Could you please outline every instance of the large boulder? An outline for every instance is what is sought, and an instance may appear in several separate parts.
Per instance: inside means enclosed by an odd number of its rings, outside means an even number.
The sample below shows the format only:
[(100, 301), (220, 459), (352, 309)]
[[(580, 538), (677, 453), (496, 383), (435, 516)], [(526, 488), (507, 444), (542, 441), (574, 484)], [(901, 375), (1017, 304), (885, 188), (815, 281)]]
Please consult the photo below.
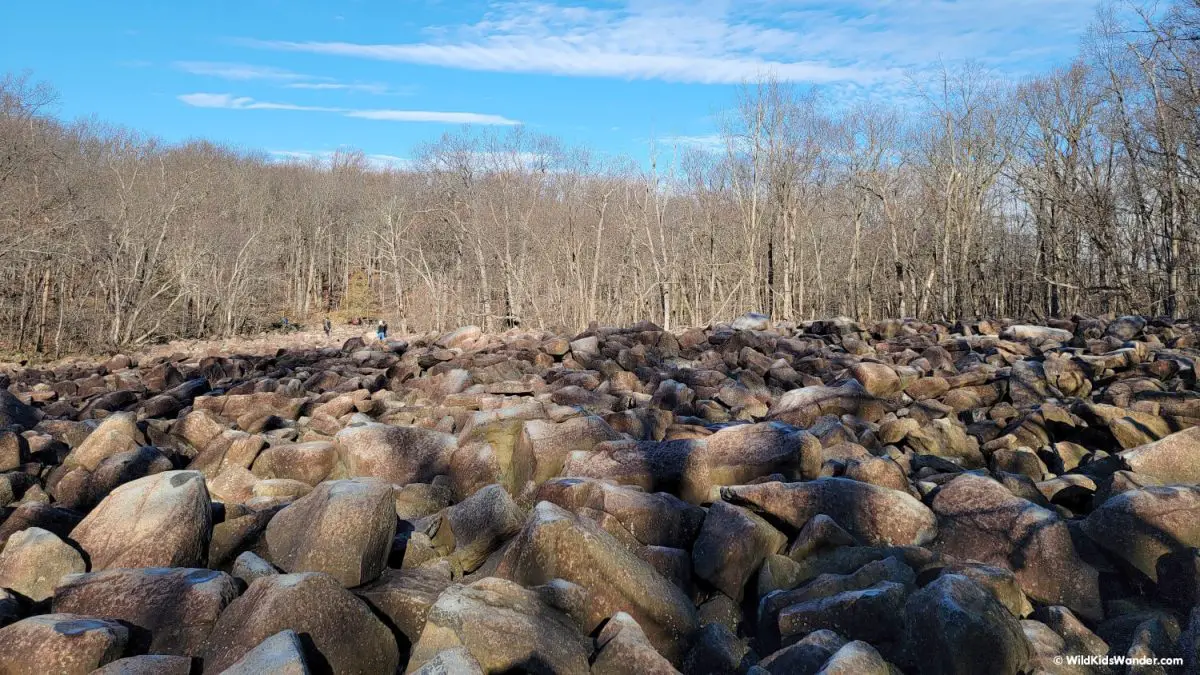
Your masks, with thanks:
[(175, 465), (155, 447), (147, 446), (112, 454), (106, 457), (92, 471), (79, 466), (62, 475), (48, 490), (59, 505), (70, 508), (86, 510), (92, 507), (122, 484), (150, 475), (172, 470)]
[(334, 444), (326, 441), (314, 441), (303, 443), (277, 445), (262, 451), (257, 457), (251, 467), (252, 473), (262, 479), (291, 479), (313, 486), (326, 479), (334, 471), (338, 457)]
[(121, 567), (199, 567), (205, 564), (212, 530), (212, 514), (208, 493), (202, 473), (188, 471), (171, 471), (148, 476), (120, 486), (99, 503), (71, 533), (71, 537), (88, 555), (92, 571)]
[(872, 396), (855, 379), (838, 386), (816, 385), (791, 390), (783, 394), (769, 411), (769, 418), (802, 428), (809, 428), (821, 417), (827, 415), (853, 415), (869, 422), (875, 422), (885, 414), (885, 407), (880, 400)]
[(1030, 325), (1013, 325), (1004, 329), (1000, 334), (1003, 339), (1017, 341), (1033, 341), (1037, 342), (1048, 341), (1062, 343), (1069, 343), (1073, 337), (1073, 333), (1067, 330), (1042, 326)]
[(1150, 476), (1167, 484), (1200, 484), (1200, 425), (1167, 436), (1159, 440), (1121, 452), (1120, 456), (1130, 470), (1138, 474)]
[(599, 443), (622, 439), (621, 434), (614, 430), (603, 418), (595, 416), (580, 416), (557, 423), (550, 420), (539, 419), (525, 421), (514, 449), (514, 454), (532, 459), (533, 467), (532, 478), (535, 483), (544, 483), (560, 473), (567, 458), (574, 452), (589, 452)]
[(52, 596), (55, 588), (64, 576), (84, 572), (86, 568), (83, 558), (78, 552), (54, 534), (41, 528), (34, 527), (20, 531), (9, 537), (0, 554), (0, 588), (10, 589), (38, 602)]
[(431, 608), (441, 595), (452, 582), (450, 576), (433, 568), (417, 568), (413, 569), (387, 569), (377, 580), (352, 590), (355, 594), (366, 602), (377, 612), (388, 618), (390, 624), (398, 634), (397, 639), (403, 638), (402, 644), (415, 643), (420, 636)]
[(0, 385), (0, 428), (12, 426), (20, 427), (24, 429), (31, 429), (37, 425), (41, 415), (35, 408), (24, 403), (4, 387)]
[(822, 460), (821, 442), (807, 432), (776, 422), (734, 426), (722, 430), (702, 440), (687, 457), (680, 488), (680, 496), (686, 501), (697, 504), (712, 502), (720, 497), (713, 489), (730, 485), (742, 485), (771, 474), (779, 474), (790, 480), (804, 480), (816, 478), (819, 474)]
[(692, 552), (692, 559), (696, 577), (705, 580), (723, 593), (737, 601), (741, 601), (746, 583), (755, 575), (766, 558), (780, 551), (787, 542), (787, 537), (759, 516), (745, 509), (718, 500), (710, 507)]
[(872, 645), (866, 642), (857, 640), (848, 643), (834, 653), (818, 672), (819, 675), (890, 675), (893, 671), (892, 667)]
[(461, 646), (441, 651), (430, 660), (425, 662), (419, 669), (412, 671), (410, 675), (484, 675), (484, 671), (466, 648)]
[(93, 671), (90, 675), (191, 675), (192, 671), (193, 661), (190, 657), (166, 655), (139, 655), (119, 659)]
[(188, 466), (189, 469), (201, 471), (206, 477), (211, 479), (232, 468), (250, 469), (265, 444), (265, 440), (261, 435), (232, 430), (224, 430), (207, 444)]
[(223, 671), (220, 675), (258, 675), (262, 673), (271, 673), (271, 675), (307, 675), (311, 672), (305, 656), (301, 638), (294, 630), (285, 630), (269, 637), (251, 650), (235, 663)]
[(664, 492), (679, 493), (689, 456), (703, 444), (703, 440), (686, 439), (663, 441), (640, 441), (624, 440), (599, 443), (589, 452), (574, 452), (565, 463), (561, 474), (566, 477), (608, 480), (619, 484), (636, 486), (648, 492)]
[(890, 643), (896, 641), (903, 629), (903, 614), (908, 587), (888, 580), (864, 589), (845, 591), (796, 603), (783, 608), (778, 615), (779, 634), (784, 638), (802, 637), (819, 629), (828, 629), (848, 638), (870, 642)]
[(770, 654), (760, 661), (758, 666), (772, 675), (815, 675), (837, 651), (849, 642), (829, 629), (822, 629), (813, 632), (794, 643)]
[(933, 513), (921, 502), (904, 492), (844, 478), (822, 478), (804, 483), (787, 483), (773, 482), (722, 488), (722, 497), (731, 503), (748, 506), (755, 511), (767, 514), (798, 529), (802, 527), (812, 518), (821, 514), (827, 515), (848, 532), (864, 543), (875, 545), (923, 545), (933, 540), (937, 533), (937, 522)]
[(63, 460), (62, 465), (65, 469), (80, 468), (93, 471), (107, 458), (120, 453), (137, 449), (141, 435), (136, 425), (136, 416), (132, 413), (115, 413), (104, 419), (91, 434)]
[(392, 485), (376, 479), (354, 479), (323, 482), (311, 492), (285, 508), (272, 518), (266, 530), (265, 536), (271, 562), (287, 572), (325, 572), (347, 587), (357, 586), (377, 578), (385, 567), (397, 525)]
[(581, 634), (579, 628), (568, 615), (545, 602), (537, 592), (502, 579), (487, 577), (466, 586), (456, 585), (447, 589), (429, 611), (425, 625), (412, 651), (407, 672), (415, 672), (442, 651), (459, 647), (465, 648), (487, 674), (521, 671), (585, 675), (589, 672), (588, 656), (591, 650), (590, 641)]
[(924, 675), (968, 675), (992, 673), (1006, 675), (1014, 675), (1024, 671), (1032, 655), (1019, 621), (982, 587), (963, 576), (948, 574), (940, 577), (910, 597), (905, 608), (906, 641), (916, 670)]
[(1192, 547), (1200, 547), (1200, 486), (1183, 486), (1146, 487), (1123, 492), (1107, 499), (1087, 517), (1082, 526), (1083, 532), (1098, 545), (1116, 556), (1152, 580), (1158, 580), (1157, 565), (1159, 559), (1165, 555)]
[(652, 566), (633, 553), (593, 522), (576, 516), (549, 502), (539, 502), (498, 566), (496, 575), (529, 586), (544, 584), (556, 579), (562, 579), (586, 589), (590, 595), (588, 606), (588, 623), (595, 625), (619, 611), (625, 611), (635, 619), (658, 651), (674, 661), (682, 658), (687, 641), (699, 623), (695, 608), (680, 589), (658, 574)]
[(222, 613), (205, 644), (203, 658), (205, 675), (220, 673), (232, 666), (270, 637), (288, 629), (308, 637), (313, 648), (333, 672), (362, 673), (389, 675), (395, 672), (399, 664), (398, 648), (390, 631), (371, 611), (369, 607), (341, 586), (333, 577), (319, 572), (268, 576), (258, 579)]
[(38, 527), (51, 532), (62, 538), (68, 538), (71, 532), (83, 519), (83, 515), (76, 511), (37, 501), (29, 501), (16, 506), (0, 524), (0, 546), (4, 545), (11, 536), (17, 532), (33, 527)]
[(549, 501), (577, 514), (584, 509), (612, 515), (640, 544), (690, 550), (705, 519), (705, 509), (687, 503), (668, 493), (649, 493), (631, 487), (614, 485), (594, 479), (560, 478), (542, 483), (537, 493), (537, 501)]
[(850, 366), (849, 373), (863, 388), (869, 395), (877, 397), (888, 397), (900, 392), (904, 384), (896, 370), (887, 364), (863, 361)]
[(1065, 605), (1086, 618), (1099, 619), (1102, 613), (1097, 571), (1078, 556), (1067, 525), (1055, 512), (1018, 497), (993, 479), (965, 473), (938, 490), (931, 505), (938, 518), (938, 538), (932, 545), (932, 550), (963, 560), (972, 560), (1012, 570), (1024, 593), (1038, 602), (1055, 605)]
[(492, 484), (478, 491), (470, 497), (446, 510), (434, 542), (446, 542), (454, 546), (450, 557), (466, 572), (474, 571), (496, 550), (522, 528), (525, 515), (512, 499), (508, 492), (499, 484)]
[(592, 675), (624, 675), (628, 674), (665, 675), (678, 675), (677, 671), (668, 660), (658, 653), (649, 642), (641, 628), (631, 616), (624, 612), (619, 612), (607, 622), (596, 640), (598, 649), (591, 668)]
[(129, 638), (129, 630), (119, 622), (71, 614), (45, 614), (28, 618), (0, 629), (0, 672), (13, 675), (86, 675), (123, 655)]
[(339, 475), (346, 477), (376, 477), (398, 485), (413, 483), (429, 483), (435, 476), (449, 473), (450, 460), (457, 445), (456, 439), (451, 435), (420, 427), (405, 427), (382, 424), (367, 424), (347, 427), (339, 432), (335, 439)]
[[(781, 637), (780, 613), (790, 607), (817, 602), (809, 608), (821, 608), (820, 601), (850, 592), (856, 592), (878, 587), (885, 582), (899, 585), (905, 589), (901, 596), (905, 595), (915, 584), (915, 575), (911, 568), (896, 558), (891, 557), (881, 560), (874, 560), (847, 574), (825, 573), (792, 590), (778, 590), (767, 593), (758, 604), (758, 619), (760, 643), (764, 645), (776, 645)], [(835, 604), (854, 598), (867, 598), (869, 605), (879, 594), (847, 595)], [(897, 611), (903, 604), (903, 596), (898, 605), (884, 603), (884, 607)], [(886, 638), (893, 640), (897, 633), (889, 633)]]
[(145, 638), (135, 633), (133, 642), (142, 650), (152, 654), (199, 656), (205, 641), (222, 611), (238, 595), (238, 587), (233, 577), (221, 572), (204, 569), (148, 568), (144, 569), (112, 569), (94, 573), (74, 575), (63, 580), (54, 595), (53, 608), (55, 612), (87, 615), (119, 620), (144, 631)]
[(253, 423), (267, 417), (272, 416), (290, 420), (297, 420), (307, 399), (290, 397), (284, 392), (275, 391), (215, 396), (198, 396), (193, 403), (195, 409), (207, 411), (236, 423), (245, 430)]

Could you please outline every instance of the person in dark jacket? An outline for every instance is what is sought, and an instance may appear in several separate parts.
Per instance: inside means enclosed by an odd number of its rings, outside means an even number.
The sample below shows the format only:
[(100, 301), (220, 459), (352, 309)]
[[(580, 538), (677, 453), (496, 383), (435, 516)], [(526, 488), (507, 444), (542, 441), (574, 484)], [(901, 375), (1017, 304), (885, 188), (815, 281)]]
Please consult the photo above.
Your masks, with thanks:
[(378, 324), (377, 329), (377, 336), (378, 340), (382, 341), (386, 339), (387, 335), (387, 331), (388, 327), (385, 321), (381, 319)]
[(324, 332), (328, 340), (331, 336), (332, 330), (332, 324), (328, 316), (324, 319), (323, 326)]

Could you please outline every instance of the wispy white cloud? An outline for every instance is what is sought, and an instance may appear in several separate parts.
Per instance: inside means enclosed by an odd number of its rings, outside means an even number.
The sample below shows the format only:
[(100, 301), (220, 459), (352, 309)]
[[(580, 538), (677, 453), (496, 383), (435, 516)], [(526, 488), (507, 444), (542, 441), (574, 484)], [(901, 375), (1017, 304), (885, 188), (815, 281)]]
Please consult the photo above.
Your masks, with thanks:
[(339, 91), (360, 92), (380, 95), (390, 93), (394, 93), (387, 85), (375, 83), (350, 83), (328, 82), (297, 82), (284, 85), (286, 88), (321, 91)]
[(297, 105), (295, 104), (257, 101), (249, 97), (236, 97), (230, 94), (193, 93), (178, 96), (179, 100), (193, 107), (244, 110), (283, 110), (321, 112), (343, 112), (343, 109), (329, 107)]
[(274, 67), (235, 63), (198, 61), (177, 61), (172, 65), (178, 69), (191, 74), (238, 81), (262, 80), (275, 81), (287, 81), (320, 79), (288, 70)]
[(525, 42), (491, 41), (487, 44), (436, 45), (432, 44), (398, 45), (369, 45), (337, 43), (269, 41), (254, 43), (271, 49), (414, 63), (490, 72), (524, 72), (557, 75), (647, 79), (714, 84), (736, 83), (771, 75), (787, 80), (825, 82), (846, 80), (872, 81), (883, 73), (826, 65), (815, 62), (783, 62), (752, 57), (625, 53), (581, 47), (572, 41), (558, 39)]
[(654, 145), (660, 145), (698, 149), (708, 152), (722, 152), (726, 150), (728, 140), (725, 136), (718, 134), (708, 134), (706, 135), (683, 135), (669, 136), (653, 141)]
[[(354, 149), (343, 148), (338, 150), (269, 150), (268, 154), (277, 162), (300, 162), (307, 163), (314, 162), (327, 165), (340, 156), (347, 156), (360, 153)], [(368, 168), (376, 170), (407, 170), (413, 166), (413, 161), (408, 158), (387, 154), (374, 154), (362, 153), (361, 156)]]
[(498, 115), (478, 113), (382, 109), (359, 109), (318, 106), (310, 106), (276, 102), (258, 101), (249, 97), (239, 97), (224, 93), (192, 93), (178, 96), (178, 100), (192, 107), (237, 110), (276, 110), (335, 113), (346, 117), (401, 122), (429, 122), (449, 124), (517, 125), (521, 122)]
[(520, 123), (497, 115), (463, 112), (442, 112), (381, 109), (383, 110), (354, 110), (345, 112), (345, 116), (354, 118), (406, 122), (436, 122), (450, 124), (512, 125)]
[(381, 60), (472, 70), (722, 84), (752, 80), (769, 73), (783, 80), (861, 86), (891, 85), (943, 58), (950, 60), (973, 58), (999, 69), (1018, 72), (1073, 53), (1075, 39), (1085, 28), (1100, 0), (850, 0), (834, 3), (823, 0), (613, 0), (593, 8), (544, 1), (493, 2), (484, 18), (470, 25), (430, 27), (424, 41), (396, 44), (369, 44), (322, 41), (250, 40), (246, 44), (266, 49)]
[(378, 95), (407, 93), (402, 89), (393, 89), (382, 83), (341, 82), (328, 77), (304, 74), (277, 67), (237, 63), (201, 61), (177, 61), (172, 64), (174, 68), (190, 74), (234, 81), (264, 81), (274, 83), (285, 88), (324, 91), (335, 91), (358, 92)]

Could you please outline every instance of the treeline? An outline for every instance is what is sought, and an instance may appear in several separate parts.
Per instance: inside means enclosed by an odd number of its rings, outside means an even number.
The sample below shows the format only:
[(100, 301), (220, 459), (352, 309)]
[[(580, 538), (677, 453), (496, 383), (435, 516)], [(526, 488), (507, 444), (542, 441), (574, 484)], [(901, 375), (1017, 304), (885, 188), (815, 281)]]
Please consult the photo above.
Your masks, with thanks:
[(896, 107), (835, 105), (813, 90), (768, 81), (743, 87), (708, 148), (660, 142), (648, 162), (618, 161), (523, 130), (462, 129), (416, 150), (411, 167), (381, 171), (359, 153), (340, 153), (324, 161), (285, 163), (201, 141), (170, 146), (132, 131), (86, 122), (67, 124), (52, 117), (55, 93), (24, 75), (0, 80), (0, 350), (57, 354), (259, 330), (287, 315), (293, 321), (382, 315), (403, 331), (469, 324), (579, 329), (593, 320), (620, 324), (648, 318), (668, 327), (703, 324), (755, 309), (785, 321), (842, 314), (863, 319), (906, 316), (941, 319), (986, 315), (1042, 318), (1077, 313), (1194, 314), (1197, 308), (1200, 110), (1200, 0), (1179, 0), (1165, 12), (1101, 13), (1076, 62), (1030, 82), (1006, 82), (971, 64), (945, 69), (940, 77), (913, 84), (912, 97)]

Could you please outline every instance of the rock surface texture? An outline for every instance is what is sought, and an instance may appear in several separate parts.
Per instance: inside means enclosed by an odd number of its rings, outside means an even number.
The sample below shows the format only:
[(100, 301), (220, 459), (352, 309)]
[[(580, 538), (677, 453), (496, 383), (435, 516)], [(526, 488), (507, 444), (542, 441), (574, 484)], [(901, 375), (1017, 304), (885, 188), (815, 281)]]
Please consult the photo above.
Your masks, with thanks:
[(496, 336), (475, 328), (263, 355), (208, 352), (31, 367), (0, 364), (0, 662), (0, 673), (647, 673), (724, 674), (1109, 672), (1066, 663), (1065, 656), (1200, 659), (1200, 328), (1180, 321), (1133, 317), (1077, 317), (1040, 324), (1010, 321), (857, 323), (843, 318), (795, 324), (751, 314), (729, 323), (669, 332), (649, 322), (566, 335), (516, 329)]

